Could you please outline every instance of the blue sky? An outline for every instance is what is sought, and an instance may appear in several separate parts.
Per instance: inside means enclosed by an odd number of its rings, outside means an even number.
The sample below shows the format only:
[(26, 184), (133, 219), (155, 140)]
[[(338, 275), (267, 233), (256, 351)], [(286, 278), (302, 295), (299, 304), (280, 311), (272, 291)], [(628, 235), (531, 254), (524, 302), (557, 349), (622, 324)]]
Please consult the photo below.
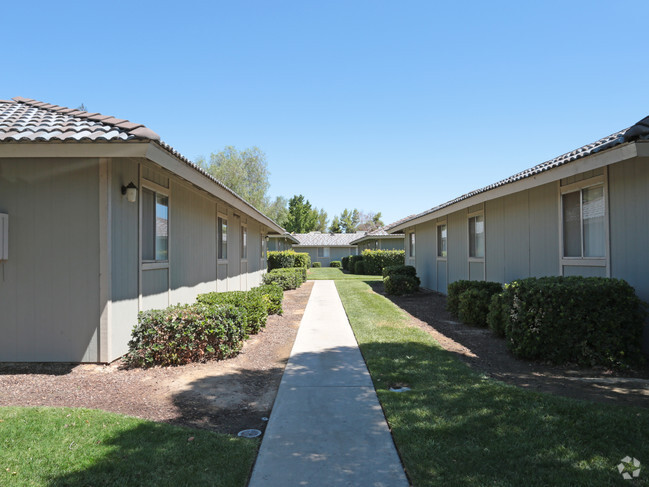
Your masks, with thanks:
[(30, 2), (29, 11), (17, 4), (2, 7), (3, 59), (0, 80), (0, 98), (23, 96), (74, 108), (83, 102), (88, 109), (146, 124), (191, 160), (232, 145), (241, 149), (255, 145), (267, 153), (272, 196), (302, 194), (331, 217), (346, 208), (382, 212), (386, 223), (424, 210), (622, 129), (649, 115), (648, 65), (645, 52), (649, 2), (551, 1), (538, 2), (328, 1), (294, 1), (163, 2)]

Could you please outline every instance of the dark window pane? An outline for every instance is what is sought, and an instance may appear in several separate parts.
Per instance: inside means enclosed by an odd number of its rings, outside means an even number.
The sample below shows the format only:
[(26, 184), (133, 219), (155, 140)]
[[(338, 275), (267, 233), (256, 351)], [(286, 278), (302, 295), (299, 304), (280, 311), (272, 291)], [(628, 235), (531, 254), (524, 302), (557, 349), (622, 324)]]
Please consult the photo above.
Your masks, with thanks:
[(581, 257), (581, 236), (580, 201), (580, 191), (564, 194), (562, 198), (563, 224), (563, 245), (564, 257)]

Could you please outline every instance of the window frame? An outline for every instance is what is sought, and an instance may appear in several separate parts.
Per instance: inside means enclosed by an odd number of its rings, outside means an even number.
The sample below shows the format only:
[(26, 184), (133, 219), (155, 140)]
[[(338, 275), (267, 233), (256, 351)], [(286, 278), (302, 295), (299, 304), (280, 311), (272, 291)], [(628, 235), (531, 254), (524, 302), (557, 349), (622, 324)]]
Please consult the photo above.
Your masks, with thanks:
[[(436, 259), (439, 261), (447, 261), (448, 257), (448, 224), (446, 220), (442, 221), (436, 222)], [(446, 255), (440, 255), (440, 229), (443, 225), (446, 229)]]
[(248, 258), (248, 231), (247, 224), (241, 224), (240, 229), (240, 257), (241, 261), (247, 262)]
[[(467, 218), (467, 224), (466, 228), (467, 234), (467, 242), (468, 262), (475, 262), (484, 263), (486, 256), (486, 221), (485, 217), (484, 210), (480, 210), (474, 212), (468, 213)], [(471, 236), (470, 227), (471, 225), (470, 220), (477, 217), (482, 217), (483, 229), (483, 242), (482, 257), (472, 256), (471, 253)]]
[(413, 259), (413, 261), (416, 257), (416, 232), (413, 230), (408, 232), (408, 259)]
[[(227, 215), (219, 212), (217, 212), (217, 226), (216, 230), (217, 242), (217, 263), (227, 263), (229, 254), (228, 250), (229, 238), (228, 240), (229, 226), (228, 219)], [(223, 244), (221, 229), (222, 222), (225, 222), (226, 231), (226, 235), (225, 246)], [(225, 249), (225, 257), (223, 257), (223, 249)]]
[[(560, 273), (562, 276), (564, 271), (564, 266), (606, 267), (606, 276), (610, 278), (610, 240), (609, 209), (608, 180), (606, 171), (604, 174), (572, 183), (563, 185), (559, 182), (559, 202), (558, 207)], [(583, 190), (597, 187), (602, 186), (604, 203), (604, 251), (605, 255), (601, 257), (584, 257), (584, 251), (583, 210)], [(565, 256), (564, 235), (564, 194), (579, 192), (580, 204), (580, 213), (579, 217), (580, 233), (580, 248), (581, 256)]]
[[(170, 189), (143, 178), (140, 178), (140, 188), (138, 198), (139, 213), (140, 217), (139, 232), (139, 254), (140, 266), (142, 270), (169, 269), (171, 246), (171, 200)], [(143, 257), (144, 243), (144, 201), (143, 194), (145, 190), (152, 192), (154, 196), (154, 204), (157, 204), (157, 195), (167, 198), (167, 259), (146, 259)], [(156, 252), (155, 235), (155, 228), (153, 233), (154, 239), (154, 256)], [(154, 222), (156, 217), (154, 206)]]

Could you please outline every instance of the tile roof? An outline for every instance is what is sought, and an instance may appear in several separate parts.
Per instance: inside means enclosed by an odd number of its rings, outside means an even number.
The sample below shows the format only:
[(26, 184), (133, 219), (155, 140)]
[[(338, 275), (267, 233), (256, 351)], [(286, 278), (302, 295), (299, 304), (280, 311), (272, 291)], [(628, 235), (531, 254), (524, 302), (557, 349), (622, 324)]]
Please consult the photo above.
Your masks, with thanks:
[(83, 111), (46, 103), (23, 97), (15, 97), (10, 100), (0, 100), (0, 143), (25, 142), (81, 142), (86, 141), (115, 142), (148, 141), (158, 144), (166, 151), (240, 200), (274, 225), (278, 229), (282, 229), (279, 225), (235, 192), (160, 139), (157, 133), (143, 125), (108, 115)]
[(534, 176), (598, 152), (603, 151), (624, 143), (639, 140), (649, 140), (649, 115), (629, 128), (618, 131), (608, 136), (530, 168), (492, 184), (465, 194), (421, 213), (409, 216), (390, 226), (392, 228), (407, 222), (430, 214), (477, 195), (514, 182)]
[(349, 234), (345, 233), (315, 233), (302, 234), (290, 234), (299, 241), (298, 246), (316, 247), (321, 246), (327, 247), (348, 246), (354, 246), (350, 243), (361, 236), (357, 233), (353, 233)]
[(395, 238), (404, 237), (404, 234), (390, 234), (388, 231), (389, 229), (399, 223), (401, 220), (392, 224), (381, 227), (371, 232), (369, 232), (354, 240), (351, 243), (355, 245), (367, 240), (389, 238)]
[(73, 109), (45, 103), (22, 97), (16, 97), (11, 100), (0, 100), (0, 141), (4, 142), (13, 141), (81, 141), (90, 140), (95, 141), (160, 140), (159, 135), (143, 125), (110, 116)]

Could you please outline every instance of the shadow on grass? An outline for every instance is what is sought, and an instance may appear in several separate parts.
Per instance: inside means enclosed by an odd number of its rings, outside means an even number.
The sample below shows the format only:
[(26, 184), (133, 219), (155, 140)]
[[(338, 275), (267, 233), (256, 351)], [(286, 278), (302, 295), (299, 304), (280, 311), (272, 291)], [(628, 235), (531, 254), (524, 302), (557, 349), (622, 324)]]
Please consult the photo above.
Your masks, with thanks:
[[(625, 455), (637, 456), (643, 453), (649, 440), (649, 414), (638, 409), (618, 408), (529, 392), (488, 379), (469, 370), (451, 354), (432, 345), (425, 345), (419, 342), (389, 343), (372, 343), (361, 345), (403, 461), (414, 485), (624, 485), (624, 481), (615, 467)], [(413, 390), (396, 394), (387, 390), (390, 384), (408, 385)], [(648, 485), (645, 478), (640, 485)]]

